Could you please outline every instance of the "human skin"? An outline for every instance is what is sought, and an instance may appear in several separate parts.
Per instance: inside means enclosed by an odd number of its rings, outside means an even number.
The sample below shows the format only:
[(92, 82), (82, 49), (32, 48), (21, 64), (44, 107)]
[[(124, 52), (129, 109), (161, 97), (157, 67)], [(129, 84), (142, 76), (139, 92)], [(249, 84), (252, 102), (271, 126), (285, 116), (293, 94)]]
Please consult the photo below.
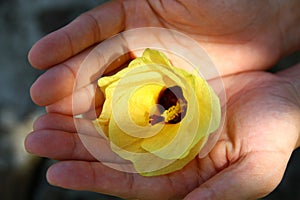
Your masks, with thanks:
[[(39, 69), (49, 69), (32, 85), (31, 94), (34, 102), (47, 108), (48, 113), (36, 120), (33, 132), (29, 134), (25, 142), (26, 149), (30, 152), (38, 155), (60, 160), (57, 164), (51, 166), (47, 173), (47, 179), (52, 185), (79, 190), (87, 190), (119, 196), (126, 198), (151, 199), (154, 193), (157, 199), (237, 199), (253, 199), (261, 197), (269, 193), (278, 185), (286, 168), (287, 163), (293, 150), (299, 146), (300, 118), (299, 65), (274, 74), (262, 71), (270, 67), (281, 57), (300, 48), (297, 10), (300, 1), (289, 1), (215, 1), (201, 1), (185, 3), (170, 3), (162, 0), (163, 6), (157, 1), (115, 1), (96, 8), (80, 16), (67, 26), (45, 37), (35, 44), (29, 54), (30, 64)], [(204, 158), (196, 158), (180, 171), (163, 176), (147, 178), (136, 174), (121, 172), (110, 168), (95, 160), (83, 146), (77, 134), (72, 115), (73, 111), (71, 103), (74, 81), (78, 68), (92, 46), (112, 35), (121, 31), (144, 26), (152, 26), (172, 28), (189, 35), (205, 48), (220, 72), (225, 87), (227, 112), (224, 126), (219, 140), (210, 153)], [(85, 104), (92, 99), (88, 99), (77, 106), (77, 113), (85, 112), (90, 108)], [(176, 19), (173, 14), (185, 16)]]
[[(202, 159), (196, 158), (180, 171), (163, 176), (147, 178), (136, 174), (117, 171), (106, 166), (94, 159), (84, 147), (77, 133), (72, 116), (55, 113), (50, 113), (41, 117), (35, 122), (34, 131), (27, 137), (26, 144), (27, 150), (37, 155), (56, 159), (62, 161), (49, 168), (47, 175), (48, 180), (52, 185), (79, 190), (87, 190), (120, 196), (124, 198), (152, 199), (151, 194), (155, 193), (158, 199), (180, 199), (187, 195), (186, 199), (254, 199), (264, 196), (274, 189), (280, 181), (293, 150), (299, 146), (300, 114), (299, 96), (293, 85), (285, 77), (290, 75), (284, 71), (277, 75), (264, 72), (249, 72), (224, 78), (228, 98), (227, 105), (227, 118), (220, 139), (210, 153)], [(300, 69), (300, 64), (289, 72), (294, 73)]]

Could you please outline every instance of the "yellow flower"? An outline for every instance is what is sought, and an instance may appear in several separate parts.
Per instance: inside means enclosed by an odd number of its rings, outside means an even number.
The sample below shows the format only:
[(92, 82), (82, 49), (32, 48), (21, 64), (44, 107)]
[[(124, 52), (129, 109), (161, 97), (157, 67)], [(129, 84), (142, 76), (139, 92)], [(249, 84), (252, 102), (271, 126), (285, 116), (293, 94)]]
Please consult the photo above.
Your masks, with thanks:
[(96, 128), (108, 138), (110, 142), (112, 150), (123, 158), (132, 162), (137, 172), (145, 176), (153, 176), (165, 174), (181, 169), (197, 155), (205, 143), (210, 133), (214, 132), (218, 128), (221, 116), (219, 100), (217, 96), (206, 82), (196, 73), (193, 74), (173, 66), (164, 54), (156, 50), (146, 49), (141, 57), (135, 59), (124, 69), (112, 76), (99, 78), (98, 84), (105, 95), (105, 100), (102, 111), (98, 119), (94, 121)]

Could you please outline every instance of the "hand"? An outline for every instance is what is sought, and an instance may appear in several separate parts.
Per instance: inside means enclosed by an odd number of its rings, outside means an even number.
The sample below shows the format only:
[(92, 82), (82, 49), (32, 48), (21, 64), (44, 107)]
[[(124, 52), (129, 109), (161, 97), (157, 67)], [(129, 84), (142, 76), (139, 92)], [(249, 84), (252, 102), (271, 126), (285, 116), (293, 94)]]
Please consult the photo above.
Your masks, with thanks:
[[(299, 112), (294, 99), (290, 98), (293, 89), (289, 84), (277, 77), (263, 72), (251, 73), (239, 73), (245, 71), (266, 69), (281, 56), (293, 50), (299, 34), (291, 34), (294, 26), (287, 17), (279, 18), (277, 13), (285, 13), (291, 0), (277, 7), (276, 1), (266, 3), (260, 1), (250, 4), (243, 2), (228, 4), (224, 7), (217, 2), (188, 3), (187, 5), (177, 4), (163, 5), (171, 8), (166, 10), (158, 3), (152, 1), (148, 4), (143, 1), (115, 1), (99, 7), (82, 15), (67, 26), (45, 37), (32, 48), (29, 58), (32, 65), (40, 69), (49, 69), (32, 85), (31, 94), (33, 99), (38, 105), (46, 106), (49, 113), (37, 120), (35, 124), (35, 131), (26, 139), (26, 147), (29, 152), (63, 161), (51, 167), (47, 176), (50, 183), (67, 188), (89, 190), (121, 196), (127, 198), (135, 197), (146, 199), (157, 193), (157, 199), (178, 198), (186, 197), (193, 199), (194, 195), (198, 198), (206, 197), (227, 199), (259, 197), (271, 191), (279, 181), (283, 173), (288, 159), (296, 144), (299, 127)], [(134, 174), (128, 174), (111, 169), (98, 162), (85, 150), (76, 132), (72, 116), (71, 97), (76, 74), (80, 64), (94, 45), (120, 31), (142, 26), (153, 26), (173, 28), (187, 34), (195, 39), (206, 49), (224, 78), (228, 99), (228, 108), (226, 125), (220, 140), (208, 156), (202, 159), (197, 158), (180, 171), (166, 176), (147, 178)], [(78, 106), (78, 113), (88, 110), (90, 99), (84, 99), (83, 104)], [(299, 3), (295, 2), (291, 7), (297, 8)], [(177, 18), (181, 12), (183, 17)], [(204, 13), (200, 17), (197, 13)], [(232, 11), (232, 7), (238, 10)]]
[(149, 178), (134, 174), (117, 171), (102, 164), (93, 158), (85, 149), (77, 134), (72, 117), (59, 114), (50, 113), (38, 119), (35, 124), (35, 131), (29, 135), (26, 141), (26, 147), (28, 151), (38, 155), (61, 160), (48, 170), (47, 177), (50, 183), (57, 186), (79, 190), (87, 190), (119, 196), (125, 198), (152, 199), (154, 193), (156, 199), (179, 199), (186, 196), (186, 199), (249, 199), (262, 197), (272, 191), (280, 181), (282, 177), (291, 154), (297, 144), (300, 127), (300, 114), (298, 102), (294, 97), (296, 92), (290, 84), (278, 76), (263, 72), (249, 72), (224, 78), (227, 95), (227, 118), (220, 139), (210, 153), (202, 159), (196, 158), (180, 171), (168, 175)]
[(293, 50), (298, 44), (297, 19), (296, 12), (292, 15), (284, 15), (290, 13), (291, 7), (296, 10), (300, 6), (298, 1), (288, 0), (283, 3), (275, 1), (270, 2), (260, 1), (226, 1), (226, 5), (219, 1), (190, 1), (183, 3), (179, 2), (168, 3), (164, 1), (114, 1), (98, 7), (80, 16), (67, 26), (45, 37), (34, 45), (29, 54), (29, 59), (32, 65), (40, 69), (46, 69), (53, 67), (48, 71), (33, 85), (31, 93), (33, 100), (38, 104), (43, 106), (51, 104), (72, 93), (72, 84), (79, 65), (89, 50), (88, 48), (121, 31), (138, 27), (153, 26), (175, 29), (188, 35), (196, 40), (205, 48), (222, 75), (234, 74), (238, 72), (268, 68), (277, 61), (279, 57)]

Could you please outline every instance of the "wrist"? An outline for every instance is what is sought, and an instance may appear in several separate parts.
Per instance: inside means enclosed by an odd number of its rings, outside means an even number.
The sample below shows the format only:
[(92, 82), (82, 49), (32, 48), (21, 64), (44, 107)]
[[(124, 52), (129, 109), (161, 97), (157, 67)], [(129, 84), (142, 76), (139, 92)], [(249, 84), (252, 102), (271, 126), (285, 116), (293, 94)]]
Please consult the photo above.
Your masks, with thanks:
[(298, 0), (278, 0), (279, 5), (278, 18), (278, 26), (281, 32), (282, 36), (282, 41), (283, 41), (282, 45), (283, 55), (287, 55), (298, 49), (300, 49), (300, 23), (299, 25), (300, 17), (300, 1)]

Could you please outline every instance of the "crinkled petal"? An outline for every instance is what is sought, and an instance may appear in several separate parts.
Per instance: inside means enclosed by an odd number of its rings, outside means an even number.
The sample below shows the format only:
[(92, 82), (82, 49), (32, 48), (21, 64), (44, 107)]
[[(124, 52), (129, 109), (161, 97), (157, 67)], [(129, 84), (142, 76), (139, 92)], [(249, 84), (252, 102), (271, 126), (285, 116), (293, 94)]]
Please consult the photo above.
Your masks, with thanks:
[(151, 114), (151, 109), (152, 111), (154, 107), (156, 107), (158, 97), (161, 91), (164, 87), (164, 86), (156, 84), (149, 84), (142, 86), (135, 91), (129, 99), (129, 103), (128, 107), (129, 113), (133, 122), (140, 126), (148, 126), (149, 124), (149, 117)]
[[(196, 72), (192, 74), (173, 66), (164, 54), (156, 50), (146, 49), (141, 57), (135, 59), (124, 69), (112, 76), (101, 78), (98, 83), (104, 93), (106, 98), (101, 115), (94, 123), (97, 128), (101, 127), (111, 142), (112, 150), (124, 158), (132, 161), (137, 171), (143, 175), (148, 176), (158, 175), (172, 172), (181, 168), (193, 159), (199, 152), (202, 147), (205, 143), (210, 133), (214, 131), (218, 128), (221, 115), (219, 102), (218, 98), (205, 80), (201, 78)], [(159, 123), (154, 125), (149, 123), (149, 117), (152, 111), (157, 107), (156, 103), (161, 90), (173, 86), (179, 86), (182, 90), (184, 96), (187, 102), (187, 108), (186, 113), (182, 120), (176, 124), (167, 124)]]
[(171, 164), (162, 168), (157, 168), (157, 170), (149, 171), (143, 171), (143, 167), (142, 169), (140, 169), (136, 162), (134, 165), (136, 169), (141, 175), (146, 176), (157, 176), (161, 175), (168, 174), (175, 171), (180, 170), (197, 156), (199, 152), (205, 143), (207, 138), (208, 137), (204, 137), (190, 150), (188, 155), (181, 159), (174, 160)]
[(143, 53), (142, 57), (145, 58), (149, 59), (151, 62), (157, 64), (170, 67), (172, 66), (169, 60), (164, 54), (159, 51), (154, 50), (147, 48)]

